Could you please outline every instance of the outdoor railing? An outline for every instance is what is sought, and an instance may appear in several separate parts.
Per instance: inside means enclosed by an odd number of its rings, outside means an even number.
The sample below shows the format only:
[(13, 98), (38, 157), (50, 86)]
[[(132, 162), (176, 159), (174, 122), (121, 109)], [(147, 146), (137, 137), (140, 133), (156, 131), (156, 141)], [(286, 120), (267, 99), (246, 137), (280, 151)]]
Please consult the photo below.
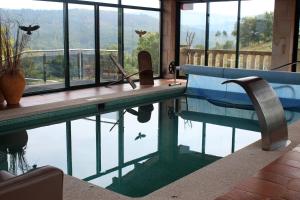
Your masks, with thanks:
[[(239, 51), (239, 68), (250, 69), (269, 70), (271, 65), (271, 60), (272, 52), (268, 51)], [(208, 66), (224, 67), (233, 68), (235, 67), (236, 51), (234, 50), (208, 50)], [(204, 58), (205, 60), (205, 51), (201, 49), (196, 49), (180, 48), (180, 65), (184, 64), (205, 65)]]
[[(64, 49), (56, 49), (54, 50), (31, 50), (22, 52), (22, 64), (25, 72), (25, 76), (27, 81), (27, 85), (32, 85), (49, 84), (63, 82), (64, 78)], [(70, 61), (70, 74), (71, 80), (90, 80), (94, 79), (95, 73), (95, 49), (70, 49), (69, 53)], [(118, 71), (112, 67), (111, 61), (108, 55), (113, 54), (117, 56), (117, 50), (100, 49), (100, 64), (101, 66), (100, 70), (102, 80), (114, 80), (118, 79), (119, 75)]]

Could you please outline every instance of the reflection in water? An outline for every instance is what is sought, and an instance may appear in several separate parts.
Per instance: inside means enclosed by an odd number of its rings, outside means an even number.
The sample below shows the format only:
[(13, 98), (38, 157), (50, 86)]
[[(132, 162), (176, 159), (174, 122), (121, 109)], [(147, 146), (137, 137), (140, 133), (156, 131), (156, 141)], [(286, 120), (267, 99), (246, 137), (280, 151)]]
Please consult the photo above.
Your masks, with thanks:
[[(239, 149), (255, 141), (260, 137), (260, 133), (242, 134), (238, 141), (234, 139), (237, 129), (229, 127), (210, 126), (208, 120), (218, 125), (218, 118), (208, 117), (205, 122), (201, 121), (203, 114), (199, 115), (190, 107), (186, 110), (178, 101), (168, 100), (159, 103), (140, 106), (136, 108), (127, 108), (111, 113), (72, 117), (59, 124), (45, 126), (0, 136), (0, 165), (1, 169), (22, 173), (27, 171), (29, 167), (24, 156), (26, 148), (26, 157), (30, 163), (35, 163), (39, 166), (52, 165), (61, 168), (66, 173), (122, 194), (134, 197), (140, 197), (146, 195), (227, 155), (235, 150), (235, 145), (244, 139), (243, 144), (238, 144)], [(199, 105), (191, 104), (190, 100), (183, 105)], [(224, 134), (228, 128), (230, 133)], [(47, 145), (51, 140), (53, 145)], [(245, 135), (250, 136), (245, 139)]]
[(126, 111), (132, 114), (137, 116), (137, 118), (138, 122), (143, 123), (144, 123), (148, 122), (151, 118), (151, 114), (153, 110), (154, 109), (153, 104), (148, 104), (150, 105), (145, 105), (138, 107), (138, 111), (135, 110), (131, 108), (126, 109)]
[[(0, 154), (1, 167), (0, 169), (8, 171), (13, 174), (17, 175), (19, 170), (22, 174), (23, 173), (27, 172), (29, 170), (29, 166), (27, 163), (25, 156), (25, 151), (28, 140), (28, 136), (26, 130), (22, 130), (24, 131), (20, 131), (8, 134), (2, 135), (0, 137)], [(7, 156), (9, 156), (9, 169), (8, 167)]]
[(142, 132), (139, 132), (137, 137), (135, 137), (135, 140), (138, 140), (146, 137), (146, 135), (141, 133)]

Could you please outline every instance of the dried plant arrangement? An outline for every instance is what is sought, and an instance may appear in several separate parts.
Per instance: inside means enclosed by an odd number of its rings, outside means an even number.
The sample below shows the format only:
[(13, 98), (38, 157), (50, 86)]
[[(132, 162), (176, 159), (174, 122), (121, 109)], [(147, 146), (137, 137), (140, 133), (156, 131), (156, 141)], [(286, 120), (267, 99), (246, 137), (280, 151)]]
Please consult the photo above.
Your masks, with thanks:
[[(6, 20), (0, 17), (0, 56), (1, 54), (0, 61), (0, 77), (5, 73), (14, 73), (22, 71), (21, 63), (21, 59), (22, 53), (26, 47), (28, 43), (30, 38), (27, 34), (22, 32), (19, 28), (20, 25), (18, 21)], [(13, 35), (12, 31), (16, 29), (16, 35)]]

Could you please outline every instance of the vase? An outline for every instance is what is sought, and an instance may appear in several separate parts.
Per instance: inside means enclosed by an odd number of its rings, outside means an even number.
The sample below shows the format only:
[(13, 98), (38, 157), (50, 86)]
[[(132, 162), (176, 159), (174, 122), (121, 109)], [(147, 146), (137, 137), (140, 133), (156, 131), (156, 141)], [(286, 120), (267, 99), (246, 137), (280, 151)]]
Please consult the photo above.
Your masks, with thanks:
[(0, 79), (0, 89), (2, 92), (3, 96), (6, 101), (8, 105), (12, 105), (19, 104), (21, 98), (23, 94), (25, 88), (25, 84), (26, 84), (24, 76), (22, 72), (18, 70), (19, 71), (8, 72), (3, 74)]

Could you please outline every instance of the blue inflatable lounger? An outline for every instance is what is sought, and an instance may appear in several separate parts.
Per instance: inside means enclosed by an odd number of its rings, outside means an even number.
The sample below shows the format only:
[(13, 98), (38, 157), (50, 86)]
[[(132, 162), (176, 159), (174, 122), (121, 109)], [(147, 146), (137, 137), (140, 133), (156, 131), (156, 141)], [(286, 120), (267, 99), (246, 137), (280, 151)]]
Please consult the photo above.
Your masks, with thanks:
[(270, 84), (277, 94), (285, 110), (289, 110), (300, 111), (300, 73), (272, 71), (249, 70), (243, 69), (222, 68), (218, 67), (211, 67), (188, 65), (181, 66), (181, 70), (188, 75), (188, 81), (186, 90), (186, 94), (191, 97), (195, 97), (204, 99), (216, 105), (222, 105), (227, 107), (231, 107), (254, 110), (252, 104), (249, 98), (245, 92), (240, 86), (233, 84), (227, 84), (223, 85), (222, 82), (231, 79), (241, 78), (249, 76), (257, 76), (263, 78)]
[(188, 77), (186, 92), (186, 105), (181, 111), (181, 116), (186, 119), (190, 119), (197, 120), (198, 117), (200, 122), (204, 120), (209, 123), (217, 124), (222, 122), (222, 125), (240, 128), (236, 126), (241, 125), (249, 130), (258, 130), (257, 117), (251, 101), (243, 88), (236, 84), (222, 84), (225, 80), (240, 78), (250, 76), (258, 76), (268, 81), (279, 97), (285, 111), (285, 116), (288, 123), (291, 123), (300, 119), (300, 73), (283, 72), (273, 71), (267, 71), (251, 70), (211, 67), (188, 65), (184, 65), (179, 67)]

